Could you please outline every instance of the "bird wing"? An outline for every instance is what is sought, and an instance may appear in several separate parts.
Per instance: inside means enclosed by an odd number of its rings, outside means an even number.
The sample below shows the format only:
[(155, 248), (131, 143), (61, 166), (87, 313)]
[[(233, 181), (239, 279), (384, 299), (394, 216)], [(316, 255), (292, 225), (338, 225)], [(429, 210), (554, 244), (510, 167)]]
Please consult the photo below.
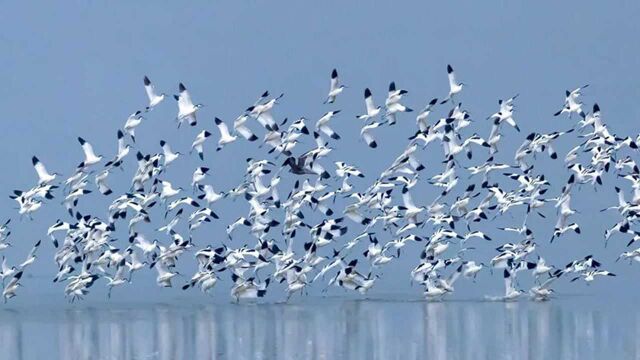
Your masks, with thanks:
[(569, 214), (571, 211), (570, 206), (570, 202), (571, 198), (568, 194), (566, 197), (565, 195), (560, 205), (560, 213), (564, 215), (565, 214)]
[(447, 281), (448, 285), (451, 286), (455, 283), (460, 276), (464, 265), (460, 265), (454, 273), (450, 275)]
[(145, 85), (145, 89), (147, 96), (149, 100), (150, 101), (157, 97), (154, 87), (151, 83), (152, 82), (148, 82), (148, 85)]
[(41, 242), (39, 240), (33, 247), (30, 251), (28, 255), (28, 258), (34, 257), (37, 250), (40, 245)]
[(403, 192), (402, 196), (404, 205), (408, 208), (413, 208), (417, 207), (415, 206), (412, 198), (410, 193), (407, 188), (407, 190)]
[(238, 133), (246, 139), (248, 140), (254, 138), (255, 138), (255, 136), (251, 130), (247, 127), (245, 126), (236, 126), (235, 129)]
[(560, 214), (556, 223), (555, 228), (558, 229), (563, 229), (566, 227), (567, 217), (561, 214)]
[(125, 142), (124, 137), (118, 137), (118, 155), (123, 153), (125, 150), (126, 145)]
[(372, 96), (369, 96), (365, 98), (365, 102), (367, 114), (369, 114), (373, 113), (376, 109)]
[(168, 154), (169, 155), (173, 154), (173, 152), (169, 144), (165, 142), (163, 146), (162, 145), (163, 154), (166, 158)]
[(50, 176), (46, 168), (42, 162), (38, 161), (34, 164), (34, 167), (38, 175), (39, 179), (42, 179)]
[(552, 282), (553, 283), (558, 277), (559, 276), (552, 276), (543, 282), (539, 287), (541, 289), (548, 288)]
[(450, 88), (453, 88), (457, 86), (457, 84), (455, 76), (455, 72), (453, 71), (452, 71), (448, 73), (448, 77)]
[(192, 107), (193, 103), (190, 94), (186, 88), (180, 92), (179, 100), (178, 101), (180, 108), (184, 108), (187, 109)]
[(270, 112), (263, 112), (258, 116), (258, 120), (262, 123), (263, 126), (268, 125), (272, 128), (274, 124), (275, 126), (275, 121), (273, 117)]
[(504, 271), (505, 278), (504, 276), (505, 288), (505, 296), (508, 296), (513, 290), (514, 289), (513, 284), (513, 280), (511, 274), (506, 268)]
[(0, 272), (3, 274), (5, 274), (11, 270), (7, 264), (6, 259), (3, 255), (2, 265), (1, 266), (1, 270)]
[(92, 145), (88, 142), (85, 141), (83, 145), (82, 144), (82, 148), (86, 158), (95, 157), (96, 157)]
[(336, 133), (329, 127), (329, 126), (325, 124), (326, 125), (322, 125), (317, 129), (319, 130), (328, 136), (332, 137), (331, 136)]
[(321, 148), (325, 146), (326, 143), (322, 137), (316, 132), (314, 132), (314, 139), (316, 143), (317, 148)]
[(333, 72), (335, 73), (331, 74), (336, 76), (332, 76), (330, 84), (330, 92), (332, 92), (338, 88), (339, 84), (339, 80), (337, 72)]
[(361, 135), (367, 145), (371, 147), (375, 142), (376, 141), (372, 134), (367, 130), (371, 130), (370, 129), (365, 127), (361, 131)]
[(120, 280), (125, 279), (125, 274), (126, 268), (125, 263), (125, 259), (123, 259), (120, 264), (118, 264), (117, 270), (114, 276), (114, 279), (116, 279)]
[(219, 122), (215, 124), (218, 128), (221, 134), (221, 137), (224, 138), (230, 137), (230, 134), (227, 125), (222, 121)]

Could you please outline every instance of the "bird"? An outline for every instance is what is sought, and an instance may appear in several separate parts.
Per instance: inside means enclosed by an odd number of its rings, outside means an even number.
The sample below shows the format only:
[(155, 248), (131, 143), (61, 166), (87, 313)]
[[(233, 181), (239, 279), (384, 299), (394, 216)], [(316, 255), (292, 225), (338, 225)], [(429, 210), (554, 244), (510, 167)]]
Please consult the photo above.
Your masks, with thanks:
[(123, 161), (130, 151), (131, 147), (129, 144), (125, 144), (124, 133), (120, 130), (118, 130), (117, 134), (118, 148), (117, 153), (114, 159), (106, 163), (105, 167), (109, 168), (110, 167), (121, 167)]
[(580, 272), (579, 276), (572, 279), (571, 282), (575, 281), (581, 278), (588, 284), (595, 280), (596, 276), (606, 276), (613, 277), (617, 276), (617, 275), (606, 270), (588, 270), (590, 271), (586, 271)]
[(402, 112), (412, 112), (412, 109), (400, 103), (400, 100), (409, 92), (404, 89), (397, 89), (394, 80), (388, 85), (388, 91), (387, 98), (385, 101), (385, 106), (386, 110), (385, 117), (387, 120), (387, 124), (392, 125), (396, 123), (397, 119), (397, 113)]
[(427, 132), (429, 126), (427, 122), (427, 119), (433, 108), (437, 103), (439, 99), (435, 98), (431, 100), (430, 100), (426, 107), (423, 108), (418, 114), (416, 118), (416, 120), (419, 129), (418, 132), (421, 133)]
[(342, 93), (347, 86), (341, 85), (339, 79), (337, 70), (334, 68), (331, 73), (330, 90), (325, 101), (325, 104), (333, 104), (335, 101), (337, 96)]
[[(535, 128), (521, 135), (515, 112), (519, 94), (498, 101), (499, 108), (483, 122), (474, 121), (479, 115), (457, 99), (465, 85), (457, 81), (452, 67), (448, 64), (449, 94), (441, 101), (430, 95), (413, 123), (403, 123), (400, 130), (381, 126), (395, 124), (403, 112), (410, 112), (408, 92), (390, 81), (384, 106), (376, 106), (370, 88), (364, 88), (365, 113), (357, 115), (347, 103), (350, 98), (334, 69), (325, 103), (345, 102), (341, 110), (328, 106), (312, 128), (303, 113), (280, 118), (278, 112), (291, 113), (281, 95), (274, 97), (264, 90), (250, 106), (230, 110), (237, 114), (232, 127), (218, 117), (213, 118), (219, 133), (214, 163), (204, 165), (204, 145), (212, 135), (211, 124), (197, 124), (196, 114), (203, 105), (194, 105), (184, 84), (178, 86), (178, 128), (184, 121), (195, 127), (190, 135), (170, 133), (154, 138), (166, 126), (156, 108), (167, 95), (157, 93), (148, 77), (143, 77), (148, 100), (131, 108), (125, 124), (117, 128), (117, 150), (105, 163), (83, 136), (77, 136), (84, 153), (83, 161), (65, 177), (48, 171), (37, 155), (30, 158), (38, 177), (9, 192), (15, 213), (0, 224), (1, 276), (4, 302), (19, 296), (19, 287), (33, 281), (28, 271), (33, 264), (52, 262), (50, 276), (62, 295), (72, 303), (89, 297), (98, 284), (105, 287), (108, 302), (121, 295), (116, 288), (145, 289), (143, 283), (154, 277), (159, 288), (178, 286), (185, 291), (194, 290), (215, 298), (224, 286), (234, 302), (271, 302), (309, 296), (316, 287), (321, 294), (346, 292), (360, 298), (377, 298), (387, 284), (421, 284), (420, 289), (406, 288), (429, 301), (447, 301), (461, 286), (489, 287), (491, 281), (504, 282), (504, 293), (486, 299), (500, 301), (550, 301), (559, 296), (554, 289), (577, 282), (617, 277), (596, 254), (574, 256), (580, 246), (558, 245), (553, 241), (571, 231), (586, 237), (585, 218), (591, 216), (596, 195), (608, 199), (607, 207), (597, 209), (616, 219), (606, 226), (597, 216), (589, 225), (589, 234), (601, 225), (606, 244), (619, 254), (616, 261), (640, 262), (639, 249), (620, 250), (624, 245), (607, 241), (615, 236), (624, 237), (627, 247), (640, 240), (640, 169), (636, 166), (640, 136), (612, 131), (598, 102), (586, 114), (580, 98), (585, 86), (565, 92), (564, 106), (557, 114), (579, 115), (575, 123), (548, 130), (544, 122), (530, 123)], [(21, 258), (13, 218), (28, 218), (33, 232), (46, 231), (54, 247), (45, 253), (38, 237), (25, 258)], [(186, 157), (176, 150), (184, 147), (184, 137), (196, 135), (189, 153), (198, 152), (198, 159)], [(359, 135), (367, 145), (358, 151), (341, 143), (358, 140)], [(222, 152), (222, 148), (234, 142), (258, 142), (257, 146), (237, 146)], [(360, 120), (358, 135), (342, 115)], [(57, 219), (41, 227), (39, 210), (46, 208), (43, 218)], [(541, 244), (538, 235), (551, 234), (551, 244)], [(106, 132), (101, 139), (92, 133), (97, 145), (112, 138)], [(554, 261), (568, 256), (574, 259), (563, 266)], [(191, 268), (194, 272), (187, 277), (178, 272)], [(507, 144), (523, 137), (517, 148)], [(524, 271), (532, 279), (517, 279)], [(224, 226), (226, 236), (215, 233)], [(557, 217), (549, 216), (552, 204)], [(153, 130), (140, 125), (154, 123)], [(408, 134), (392, 140), (392, 134)], [(557, 281), (568, 275), (570, 282)], [(516, 131), (505, 130), (505, 122)], [(552, 161), (562, 155), (565, 161)]]
[(379, 115), (381, 111), (381, 106), (375, 106), (373, 99), (372, 94), (369, 88), (365, 88), (364, 93), (365, 105), (366, 113), (362, 115), (358, 115), (357, 118), (361, 120), (367, 120), (372, 119)]
[(341, 111), (339, 110), (333, 110), (335, 111), (330, 111), (324, 114), (316, 123), (316, 129), (320, 131), (333, 139), (338, 140), (340, 139), (340, 135), (335, 132), (328, 124), (331, 119)]
[(372, 130), (377, 128), (383, 124), (377, 122), (373, 122), (369, 124), (364, 126), (361, 130), (360, 135), (363, 139), (369, 148), (377, 148), (378, 145), (375, 139), (372, 134)]
[(196, 151), (200, 159), (200, 160), (204, 160), (204, 147), (203, 145), (206, 140), (211, 136), (210, 132), (206, 130), (202, 130), (196, 137), (196, 138), (193, 142), (191, 148), (191, 152)]
[(78, 141), (81, 146), (85, 156), (84, 161), (77, 167), (81, 168), (85, 168), (89, 167), (98, 163), (102, 160), (102, 155), (96, 155), (91, 144), (83, 139), (82, 137), (78, 137)]
[(258, 137), (245, 125), (249, 118), (250, 117), (245, 114), (238, 116), (234, 122), (234, 131), (239, 134), (247, 140), (251, 142), (258, 140)]
[(169, 164), (170, 164), (177, 160), (182, 154), (179, 152), (174, 152), (169, 144), (164, 140), (160, 140), (160, 145), (163, 151), (163, 165), (165, 169)]
[(36, 156), (32, 156), (32, 163), (37, 173), (38, 177), (38, 185), (45, 185), (50, 183), (54, 181), (60, 174), (56, 173), (49, 173), (44, 165)]
[(141, 114), (141, 111), (137, 111), (133, 113), (127, 118), (127, 119), (123, 128), (126, 133), (130, 136), (131, 140), (135, 143), (136, 140), (135, 135), (135, 131), (137, 127), (141, 124), (144, 118)]
[(446, 98), (441, 101), (440, 104), (445, 104), (450, 100), (457, 94), (461, 92), (465, 84), (460, 82), (460, 83), (456, 81), (456, 76), (453, 68), (449, 63), (447, 66), (447, 73), (449, 84), (449, 92)]
[(585, 115), (582, 109), (582, 104), (578, 99), (581, 94), (581, 91), (589, 86), (589, 84), (586, 84), (571, 91), (567, 90), (565, 92), (565, 103), (561, 110), (557, 111), (553, 116), (557, 116), (564, 113), (568, 113), (570, 117), (574, 113), (579, 114), (584, 120)]
[(146, 111), (150, 111), (158, 105), (165, 99), (166, 95), (165, 93), (157, 94), (153, 85), (147, 76), (144, 76), (144, 83), (145, 91), (149, 101), (149, 104), (145, 107)]
[(237, 139), (237, 136), (234, 136), (230, 135), (228, 128), (224, 122), (220, 119), (216, 117), (215, 117), (214, 121), (220, 133), (220, 138), (218, 142), (218, 146), (215, 151), (220, 151), (224, 146), (233, 142)]
[(18, 272), (12, 276), (11, 280), (4, 286), (2, 294), (4, 302), (5, 303), (10, 299), (16, 296), (17, 294), (18, 287), (22, 285), (19, 282), (23, 274), (23, 271), (20, 271)]
[(178, 102), (178, 114), (176, 118), (178, 124), (178, 128), (186, 119), (190, 126), (197, 126), (197, 121), (196, 114), (199, 109), (204, 106), (201, 104), (194, 104), (192, 101), (191, 96), (184, 84), (180, 82), (179, 87), (179, 95), (174, 95), (174, 99)]

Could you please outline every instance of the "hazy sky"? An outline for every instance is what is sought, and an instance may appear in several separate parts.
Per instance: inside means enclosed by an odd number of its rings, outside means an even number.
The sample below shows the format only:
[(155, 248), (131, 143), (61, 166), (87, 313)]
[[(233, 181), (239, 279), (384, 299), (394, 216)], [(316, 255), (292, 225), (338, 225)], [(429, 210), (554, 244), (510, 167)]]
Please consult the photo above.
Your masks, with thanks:
[[(342, 137), (327, 164), (340, 159), (360, 166), (368, 178), (353, 183), (362, 190), (405, 147), (407, 137), (415, 132), (415, 116), (400, 116), (397, 126), (377, 131), (379, 149), (371, 150), (358, 138), (360, 124), (354, 116), (363, 112), (362, 89), (370, 87), (378, 104), (382, 104), (390, 80), (410, 91), (405, 104), (419, 110), (433, 97), (444, 97), (447, 92), (446, 64), (451, 63), (467, 86), (459, 98), (477, 121), (471, 129), (486, 137), (491, 129), (485, 117), (497, 110), (497, 100), (519, 93), (516, 117), (523, 133), (505, 127), (499, 162), (512, 162), (513, 151), (530, 131), (567, 130), (575, 120), (551, 116), (562, 105), (564, 91), (588, 83), (583, 99), (588, 109), (595, 100), (601, 105), (603, 117), (613, 133), (637, 135), (639, 110), (632, 105), (640, 95), (636, 73), (640, 53), (636, 47), (640, 5), (636, 2), (567, 1), (548, 3), (501, 1), (489, 3), (474, 1), (438, 2), (382, 1), (364, 2), (318, 1), (185, 2), (160, 4), (150, 1), (119, 3), (69, 1), (63, 3), (5, 2), (0, 13), (0, 72), (4, 85), (0, 90), (3, 124), (0, 139), (3, 166), (1, 218), (13, 217), (12, 249), (3, 253), (17, 263), (37, 239), (44, 239), (37, 264), (28, 272), (45, 280), (25, 279), (21, 298), (50, 293), (53, 299), (62, 300), (62, 285), (49, 285), (55, 271), (52, 246), (45, 229), (58, 218), (68, 219), (57, 198), (35, 214), (35, 221), (18, 220), (14, 202), (8, 198), (10, 190), (31, 188), (38, 180), (29, 160), (36, 154), (50, 170), (70, 174), (83, 157), (76, 136), (82, 136), (109, 159), (116, 153), (116, 130), (124, 125), (127, 115), (147, 104), (141, 78), (148, 74), (159, 91), (175, 94), (179, 82), (184, 82), (196, 102), (204, 103), (198, 129), (175, 128), (176, 103), (166, 99), (138, 128), (138, 145), (144, 153), (160, 151), (158, 141), (165, 138), (176, 150), (187, 151), (196, 133), (203, 128), (214, 129), (213, 116), (230, 122), (264, 90), (286, 94), (273, 113), (279, 119), (305, 116), (313, 122), (328, 109), (344, 110), (331, 122)], [(590, 187), (581, 188), (572, 205), (583, 213), (575, 218), (583, 228), (583, 236), (569, 235), (548, 246), (556, 216), (551, 206), (545, 210), (547, 220), (531, 219), (542, 253), (556, 265), (593, 252), (622, 276), (593, 284), (591, 290), (577, 283), (558, 285), (559, 291), (604, 293), (634, 284), (640, 268), (612, 263), (627, 241), (616, 236), (604, 250), (602, 233), (618, 219), (615, 214), (601, 214), (597, 210), (616, 201), (611, 175), (597, 193)], [(240, 183), (247, 156), (267, 157), (256, 145), (240, 141), (215, 154), (215, 142), (208, 143), (205, 164), (213, 169), (209, 182), (222, 191)], [(419, 294), (417, 287), (409, 287), (408, 270), (417, 264), (418, 247), (414, 245), (395, 263), (387, 267), (375, 291)], [(194, 235), (195, 244), (219, 243), (225, 238), (224, 226), (249, 209), (243, 201), (225, 202), (213, 207), (223, 219)], [(137, 297), (143, 287), (154, 296), (184, 296), (179, 289), (155, 289), (155, 270), (139, 277), (133, 286), (114, 290), (114, 298)], [(477, 284), (467, 283), (456, 286), (463, 294), (502, 293), (502, 277), (486, 273)], [(554, 185), (549, 195), (555, 196), (568, 176), (560, 160), (553, 163), (543, 155), (536, 163)], [(336, 67), (349, 87), (333, 106), (323, 105), (331, 69)], [(477, 243), (476, 258), (487, 262), (494, 254), (493, 245), (518, 240), (483, 225), (496, 244)], [(176, 164), (166, 177), (186, 187), (198, 162), (194, 157)], [(95, 194), (80, 201), (80, 211), (106, 218), (107, 200)], [(108, 181), (117, 193), (126, 191), (135, 165), (131, 156), (125, 172), (115, 171)], [(443, 164), (439, 145), (419, 155), (431, 175)], [(414, 201), (424, 205), (433, 199), (437, 190), (423, 183), (414, 190)], [(573, 135), (557, 144), (561, 158), (579, 141)], [(245, 233), (231, 245), (255, 242)], [(215, 291), (226, 301), (229, 282)], [(124, 223), (117, 236), (121, 246), (125, 246)], [(431, 119), (441, 116), (449, 107), (440, 107)], [(522, 212), (521, 208), (513, 215), (519, 225)], [(167, 238), (148, 229), (149, 237)], [(193, 262), (192, 254), (186, 254), (182, 262)], [(507, 215), (499, 224), (514, 223)], [(351, 235), (360, 229), (350, 223)], [(104, 293), (102, 281), (95, 293)], [(476, 159), (487, 158), (482, 149)], [(195, 290), (188, 296), (202, 296)]]

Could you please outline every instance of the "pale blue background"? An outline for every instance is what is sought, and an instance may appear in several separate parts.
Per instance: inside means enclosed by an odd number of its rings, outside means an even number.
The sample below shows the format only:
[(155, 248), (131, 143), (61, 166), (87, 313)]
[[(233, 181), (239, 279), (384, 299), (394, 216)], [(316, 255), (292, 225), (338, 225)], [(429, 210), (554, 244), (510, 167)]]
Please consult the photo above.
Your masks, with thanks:
[[(154, 1), (115, 3), (68, 1), (63, 3), (45, 2), (4, 2), (0, 9), (0, 62), (2, 130), (0, 136), (3, 170), (0, 185), (3, 194), (32, 186), (38, 180), (29, 160), (34, 153), (52, 170), (70, 174), (83, 155), (75, 137), (82, 136), (92, 143), (97, 153), (112, 157), (116, 150), (115, 134), (130, 113), (147, 104), (141, 78), (147, 74), (161, 91), (173, 94), (181, 80), (188, 86), (195, 101), (207, 104), (199, 113), (201, 127), (212, 129), (214, 115), (230, 122), (265, 89), (286, 94), (274, 112), (277, 118), (305, 116), (313, 121), (330, 108), (344, 110), (332, 123), (343, 137), (331, 157), (358, 164), (367, 175), (366, 181), (353, 181), (362, 189), (403, 149), (407, 137), (415, 132), (415, 116), (400, 116), (399, 125), (377, 131), (380, 148), (370, 151), (358, 138), (360, 123), (353, 117), (363, 111), (362, 90), (369, 86), (381, 105), (389, 80), (410, 91), (405, 103), (418, 110), (432, 97), (443, 97), (448, 91), (445, 68), (450, 62), (467, 85), (460, 98), (476, 120), (473, 130), (487, 137), (490, 128), (483, 118), (497, 110), (497, 99), (520, 93), (516, 116), (523, 133), (505, 127), (499, 161), (512, 162), (513, 151), (530, 131), (567, 130), (574, 122), (550, 116), (562, 105), (564, 90), (589, 83), (583, 99), (588, 105), (597, 100), (613, 133), (634, 135), (638, 132), (637, 25), (640, 6), (636, 1), (489, 2), (471, 1), (442, 2), (408, 1), (347, 2), (251, 1), (158, 3)], [(548, 246), (555, 218), (552, 207), (546, 209), (548, 222), (532, 221), (543, 255), (556, 265), (593, 252), (621, 276), (586, 287), (582, 284), (559, 284), (560, 293), (592, 293), (607, 297), (613, 291), (638, 295), (634, 287), (640, 268), (612, 263), (627, 242), (616, 236), (604, 250), (602, 233), (618, 219), (614, 214), (601, 215), (597, 209), (616, 202), (611, 175), (597, 193), (585, 186), (572, 204), (583, 213), (576, 218), (583, 228), (583, 236), (567, 236)], [(58, 218), (67, 216), (55, 199), (35, 215), (36, 221), (18, 221), (12, 200), (3, 195), (1, 217), (14, 217), (12, 241), (15, 247), (3, 253), (16, 262), (24, 257), (36, 239), (45, 239), (36, 264), (28, 272), (37, 279), (23, 279), (25, 287), (11, 306), (40, 301), (45, 293), (48, 301), (64, 302), (61, 285), (49, 285), (55, 271), (52, 246), (45, 236), (46, 228)], [(175, 132), (176, 103), (167, 99), (138, 128), (139, 144), (145, 152), (159, 151), (158, 140), (167, 139), (176, 150), (186, 151), (198, 130), (184, 128)], [(214, 170), (209, 182), (223, 190), (240, 182), (246, 156), (265, 154), (243, 141), (214, 154), (214, 142), (208, 144), (206, 164)], [(417, 263), (418, 247), (413, 246), (396, 262), (383, 270), (385, 274), (371, 294), (399, 292), (418, 297), (418, 287), (409, 288), (407, 271)], [(114, 290), (114, 301), (204, 297), (195, 291), (184, 294), (179, 288), (158, 290), (154, 285), (155, 272), (148, 272), (132, 286)], [(240, 200), (213, 207), (223, 218), (194, 237), (197, 244), (218, 243), (224, 238), (224, 226), (248, 209)], [(458, 283), (458, 297), (503, 292), (501, 276), (483, 273), (477, 284)], [(333, 106), (321, 105), (328, 88), (328, 74), (335, 66), (350, 87)], [(554, 197), (568, 176), (563, 164), (540, 157), (537, 163), (553, 183)], [(187, 186), (197, 162), (194, 158), (176, 163), (168, 178)], [(486, 261), (494, 254), (493, 245), (517, 239), (489, 229), (495, 244), (477, 243), (476, 258)], [(81, 199), (80, 210), (104, 217), (107, 202), (98, 196)], [(116, 171), (108, 180), (117, 192), (126, 190), (135, 165), (130, 161), (126, 175)], [(441, 168), (441, 149), (435, 147), (419, 156), (426, 165)], [(436, 191), (424, 184), (415, 189), (414, 200), (421, 205), (431, 201)], [(90, 301), (105, 301), (102, 281), (95, 288)], [(577, 141), (574, 136), (558, 146), (561, 158)], [(218, 298), (227, 301), (228, 280), (215, 291)], [(280, 298), (281, 286), (270, 290)], [(127, 236), (118, 233), (121, 245)], [(475, 156), (485, 159), (481, 150)], [(449, 110), (441, 107), (437, 115)]]

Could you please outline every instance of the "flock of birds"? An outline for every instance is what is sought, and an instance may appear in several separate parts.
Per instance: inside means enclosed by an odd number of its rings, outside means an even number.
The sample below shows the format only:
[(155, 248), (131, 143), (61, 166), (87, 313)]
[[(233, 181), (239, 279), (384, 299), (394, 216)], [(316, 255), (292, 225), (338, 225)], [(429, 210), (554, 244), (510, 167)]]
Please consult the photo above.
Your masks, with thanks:
[[(153, 271), (159, 287), (198, 288), (209, 295), (224, 274), (232, 279), (231, 296), (234, 301), (264, 297), (270, 284), (283, 283), (287, 299), (320, 282), (323, 292), (332, 286), (365, 295), (379, 280), (383, 268), (401, 257), (416, 263), (407, 280), (423, 286), (425, 299), (438, 300), (454, 292), (454, 286), (461, 278), (473, 281), (484, 268), (502, 275), (506, 287), (503, 295), (486, 297), (492, 300), (513, 300), (526, 296), (541, 302), (554, 296), (553, 286), (562, 278), (591, 282), (600, 277), (615, 276), (590, 254), (562, 266), (548, 265), (538, 252), (532, 229), (526, 225), (531, 214), (547, 217), (542, 210), (555, 207), (557, 218), (550, 241), (554, 242), (569, 232), (580, 233), (580, 225), (570, 220), (577, 211), (571, 207), (572, 196), (583, 186), (601, 187), (607, 172), (630, 182), (634, 197), (627, 200), (623, 189), (616, 187), (618, 202), (606, 210), (617, 211), (621, 220), (605, 233), (605, 242), (617, 232), (630, 237), (628, 247), (640, 238), (632, 228), (640, 217), (640, 171), (630, 154), (637, 150), (640, 139), (612, 135), (602, 121), (597, 103), (587, 114), (579, 97), (587, 85), (566, 92), (563, 107), (555, 114), (578, 120), (568, 131), (529, 134), (509, 162), (495, 161), (504, 131), (520, 132), (514, 116), (517, 96), (498, 101), (499, 110), (486, 119), (492, 126), (487, 138), (465, 132), (473, 119), (457, 100), (464, 87), (448, 65), (449, 92), (442, 102), (433, 98), (416, 116), (417, 130), (402, 153), (376, 177), (367, 176), (354, 165), (327, 159), (342, 138), (334, 129), (335, 118), (345, 114), (330, 109), (313, 124), (305, 118), (277, 120), (272, 113), (284, 95), (272, 97), (267, 90), (230, 125), (215, 117), (218, 136), (216, 152), (235, 142), (261, 142), (262, 158), (247, 158), (245, 177), (232, 189), (218, 193), (211, 183), (211, 170), (204, 165), (196, 168), (186, 189), (165, 179), (173, 163), (190, 156), (204, 158), (213, 147), (214, 131), (204, 129), (198, 133), (188, 154), (174, 151), (167, 140), (160, 140), (158, 153), (145, 153), (136, 146), (136, 129), (169, 95), (158, 93), (147, 76), (143, 81), (149, 102), (144, 109), (131, 114), (117, 134), (117, 152), (113, 158), (97, 155), (89, 141), (77, 138), (85, 157), (67, 179), (49, 171), (37, 156), (32, 159), (39, 180), (32, 189), (12, 192), (20, 217), (30, 218), (54, 197), (62, 198), (70, 220), (59, 220), (48, 228), (58, 272), (52, 281), (64, 284), (64, 294), (71, 301), (85, 297), (96, 283), (108, 287), (108, 297), (114, 288), (131, 286), (136, 272)], [(360, 135), (369, 148), (377, 148), (376, 132), (414, 111), (402, 103), (407, 91), (391, 83), (383, 106), (377, 106), (371, 89), (364, 89), (365, 113), (356, 116), (363, 124)], [(218, 220), (220, 203), (239, 199), (247, 200), (248, 213), (229, 224), (215, 243), (204, 246), (192, 237), (197, 229)], [(24, 274), (36, 260), (41, 241), (36, 242), (25, 261), (10, 264), (4, 256), (0, 274), (5, 302), (18, 294)], [(544, 175), (536, 172), (534, 159), (545, 154), (566, 164), (569, 178), (554, 198), (545, 196), (552, 187)], [(488, 234), (473, 229), (478, 223), (491, 221), (516, 208), (527, 209), (517, 226), (495, 229), (518, 241), (496, 244)], [(178, 104), (177, 125), (198, 126), (198, 112), (204, 105), (194, 103), (187, 88), (180, 82), (178, 95), (173, 95)], [(107, 185), (110, 174), (127, 162), (138, 163), (129, 188), (120, 195)], [(421, 177), (424, 168), (418, 153), (428, 147), (443, 148), (442, 172), (428, 178)], [(81, 213), (77, 205), (88, 196), (102, 196), (112, 200), (105, 218)], [(438, 196), (428, 204), (415, 203), (411, 190), (422, 180), (437, 189)], [(337, 103), (347, 88), (333, 69), (325, 107)], [(581, 141), (561, 160), (553, 144), (575, 130)], [(496, 255), (485, 263), (473, 259), (474, 241), (495, 245)], [(198, 270), (190, 277), (177, 272), (176, 263), (195, 258)], [(0, 252), (11, 245), (9, 219), (0, 228)], [(531, 289), (521, 289), (516, 277), (521, 271), (530, 272), (535, 280)], [(618, 259), (640, 262), (640, 249), (623, 252)], [(432, 121), (429, 116), (435, 108), (448, 106), (448, 115)], [(128, 242), (115, 240), (114, 233), (119, 225), (127, 228)], [(139, 225), (153, 222), (159, 226), (154, 234), (141, 232)], [(477, 158), (480, 151), (486, 160), (467, 166), (461, 164)], [(366, 187), (356, 190), (353, 183), (369, 180)], [(306, 138), (316, 146), (300, 150)], [(238, 241), (251, 235), (256, 241)], [(292, 186), (282, 190), (286, 178)], [(346, 203), (343, 209), (335, 208), (341, 201)], [(323, 220), (313, 222), (313, 215)]]

